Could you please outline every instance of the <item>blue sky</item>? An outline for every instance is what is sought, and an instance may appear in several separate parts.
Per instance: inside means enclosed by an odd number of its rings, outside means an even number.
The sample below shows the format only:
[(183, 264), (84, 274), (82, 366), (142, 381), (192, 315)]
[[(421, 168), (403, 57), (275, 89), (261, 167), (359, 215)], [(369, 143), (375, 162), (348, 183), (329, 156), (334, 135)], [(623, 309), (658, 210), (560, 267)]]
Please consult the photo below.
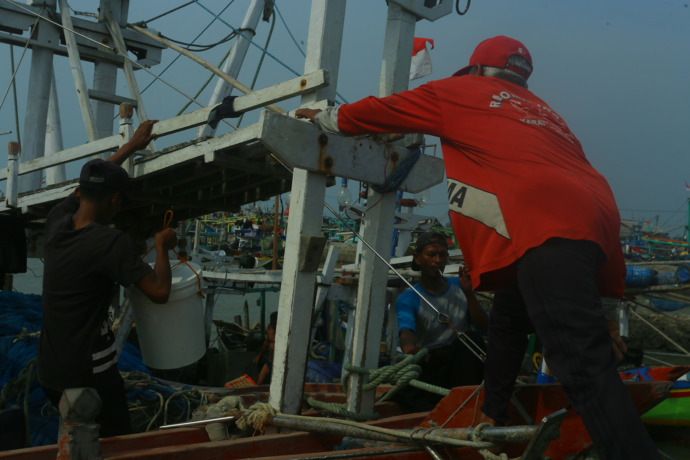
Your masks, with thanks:
[[(530, 80), (530, 89), (564, 117), (581, 142), (591, 163), (609, 180), (623, 218), (656, 219), (665, 229), (680, 226), (687, 220), (685, 183), (690, 180), (690, 41), (690, 0), (622, 1), (493, 0), (471, 3), (468, 13), (462, 17), (454, 13), (434, 22), (418, 21), (416, 35), (435, 39), (435, 48), (431, 51), (434, 78), (444, 78), (465, 65), (477, 43), (494, 35), (507, 35), (523, 41), (533, 56), (535, 70)], [(338, 91), (349, 102), (378, 92), (387, 3), (383, 0), (348, 0)], [(306, 46), (310, 0), (276, 0), (285, 24), (278, 17), (268, 50), (283, 63), (266, 57), (255, 87), (267, 87), (295, 76), (286, 66), (302, 73), (303, 58), (298, 46)], [(66, 148), (86, 141), (67, 60), (54, 58), (63, 120), (63, 135)], [(214, 19), (204, 8), (194, 3), (164, 17), (150, 22), (149, 26), (181, 41), (191, 41)], [(161, 119), (173, 117), (188, 99), (158, 82), (143, 93), (149, 116)], [(208, 77), (207, 72), (182, 56), (161, 77), (189, 95), (194, 95)], [(228, 23), (238, 29), (250, 1), (235, 0), (196, 42), (213, 43), (229, 33)], [(178, 0), (166, 2), (131, 2), (129, 22), (145, 21), (186, 2)], [(445, 184), (432, 188), (430, 205), (417, 211), (445, 219), (447, 208)], [(23, 124), (30, 59), (30, 52), (18, 68), (18, 89), (20, 120)], [(238, 80), (250, 85), (260, 57), (259, 47), (251, 46)], [(10, 94), (0, 110), (0, 132), (15, 131), (14, 105)], [(11, 77), (8, 47), (2, 44), (0, 55), (0, 90), (4, 94)], [(228, 48), (218, 47), (199, 55), (216, 65)], [(72, 0), (69, 5), (76, 11), (95, 11), (96, 1)], [(269, 23), (260, 22), (254, 42), (263, 45), (269, 32)], [(177, 56), (174, 51), (164, 51), (164, 62), (150, 70), (159, 74)], [(228, 1), (199, 0), (209, 10), (220, 13)], [(137, 71), (140, 88), (145, 88), (153, 77)], [(197, 99), (208, 102), (215, 81)], [(128, 95), (122, 76), (118, 77), (119, 94)], [(295, 109), (297, 100), (280, 103), (284, 109)], [(193, 137), (194, 131), (179, 134), (175, 142)], [(332, 187), (327, 194), (329, 201), (334, 201), (338, 187)], [(14, 47), (16, 66), (22, 49)], [(14, 140), (12, 134), (0, 137), (2, 141)], [(413, 87), (429, 79), (411, 81)], [(243, 124), (249, 123), (256, 114), (251, 114)]]

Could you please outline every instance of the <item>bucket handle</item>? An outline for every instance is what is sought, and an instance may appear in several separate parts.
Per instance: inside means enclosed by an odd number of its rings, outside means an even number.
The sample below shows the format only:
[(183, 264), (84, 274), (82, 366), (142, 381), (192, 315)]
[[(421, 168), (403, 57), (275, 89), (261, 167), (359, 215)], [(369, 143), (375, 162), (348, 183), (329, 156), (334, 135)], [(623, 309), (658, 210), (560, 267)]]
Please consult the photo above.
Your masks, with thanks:
[[(197, 293), (201, 298), (205, 298), (205, 297), (202, 291), (202, 283), (201, 278), (198, 272), (187, 262), (187, 258), (181, 256), (173, 247), (172, 251), (177, 255), (179, 262), (170, 268), (172, 270), (183, 263), (187, 265), (197, 278), (199, 289)], [(163, 226), (163, 230), (167, 229), (172, 221), (173, 217), (173, 213), (172, 210), (167, 210), (164, 216)], [(142, 255), (142, 259), (152, 250), (154, 246), (152, 246)]]

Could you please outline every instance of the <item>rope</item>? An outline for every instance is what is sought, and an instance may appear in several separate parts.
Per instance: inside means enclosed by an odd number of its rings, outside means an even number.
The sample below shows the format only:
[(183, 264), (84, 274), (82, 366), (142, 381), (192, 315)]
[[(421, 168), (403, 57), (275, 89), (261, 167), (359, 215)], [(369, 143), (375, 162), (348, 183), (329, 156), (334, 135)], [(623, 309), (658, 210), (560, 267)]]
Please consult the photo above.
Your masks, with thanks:
[(467, 0), (464, 10), (460, 10), (459, 5), (460, 0), (456, 0), (456, 4), (455, 7), (457, 14), (461, 16), (466, 14), (470, 8), (471, 0)]
[[(9, 3), (40, 19), (42, 19), (62, 29), (70, 32), (93, 43), (98, 45), (108, 51), (113, 52), (129, 62), (133, 65), (149, 74), (186, 98), (191, 100), (202, 108), (207, 106), (202, 104), (159, 76), (154, 73), (144, 66), (130, 58), (125, 52), (106, 45), (100, 42), (66, 27), (59, 23), (50, 19), (23, 6), (19, 3), (14, 2), (10, 0), (5, 0), (5, 2)], [(34, 30), (35, 26), (31, 29)]]
[[(207, 79), (198, 90), (193, 97), (195, 98), (199, 96), (211, 81), (215, 75), (211, 73)], [(180, 115), (191, 105), (192, 101), (190, 99), (177, 113), (178, 117)], [(231, 46), (221, 60), (217, 66), (218, 68), (226, 60), (233, 48)], [(177, 59), (183, 55), (179, 54), (175, 59)], [(152, 81), (147, 88), (155, 82)], [(239, 127), (239, 121), (238, 124)]]
[[(481, 448), (477, 450), (485, 459), (490, 460), (509, 460), (508, 454), (503, 453), (497, 455), (492, 452), (487, 448)], [(481, 442), (482, 436), (482, 431), (488, 427), (492, 427), (491, 423), (480, 423), (475, 427), (470, 436), (473, 441), (477, 442)]]
[(0, 103), (0, 109), (1, 109), (5, 101), (10, 89), (15, 85), (15, 81), (16, 75), (20, 67), (29, 44), (33, 36), (34, 31), (37, 29), (36, 26), (40, 18), (37, 18), (34, 24), (30, 30), (30, 34), (23, 49), (19, 62), (16, 69), (14, 69), (14, 63), (12, 60), (12, 65), (13, 71), (11, 79)]
[[(199, 37), (211, 26), (216, 19), (215, 18), (192, 40), (191, 44), (194, 44)], [(159, 75), (163, 75), (182, 55), (178, 54), (163, 70)], [(156, 80), (152, 80), (141, 92), (142, 95)], [(143, 22), (143, 25), (140, 22), (135, 24), (145, 26), (148, 23), (158, 18), (154, 18)], [(233, 0), (222, 9), (219, 15), (225, 12), (225, 10), (235, 1)], [(202, 90), (200, 90), (194, 97), (194, 98), (198, 97)], [(231, 47), (225, 57), (228, 55), (232, 48)], [(187, 108), (192, 102), (191, 100), (187, 105)], [(181, 111), (177, 114), (179, 115), (183, 112)], [(209, 80), (213, 77), (209, 77)], [(188, 3), (193, 3), (193, 1)]]
[(265, 434), (265, 425), (269, 424), (271, 418), (279, 413), (268, 403), (256, 403), (248, 409), (245, 412), (236, 422), (236, 426), (242, 430), (253, 429), (255, 434)]
[[(274, 3), (274, 8), (281, 20), (285, 28), (292, 40), (295, 45), (298, 49), (302, 56), (306, 58), (306, 54), (295, 38), (279, 10), (277, 3)], [(348, 101), (336, 90), (336, 94), (341, 100), (337, 103), (348, 103)]]
[[(204, 413), (202, 410), (195, 412), (193, 420), (216, 419), (231, 415), (232, 411), (241, 410), (245, 410), (242, 398), (238, 396), (227, 396), (216, 403), (206, 407)], [(216, 422), (214, 423), (209, 423), (205, 428), (210, 440), (214, 442), (227, 440), (230, 439), (226, 423)], [(203, 414), (203, 417), (195, 417), (201, 414)]]
[[(480, 393), (484, 386), (484, 382), (482, 382), (466, 400), (456, 408), (456, 409), (446, 420), (440, 427), (445, 427), (467, 404)], [(477, 405), (479, 400), (477, 398)], [(476, 406), (475, 408), (475, 414), (476, 412)]]
[[(422, 433), (417, 429), (411, 432), (407, 431), (391, 429), (368, 425), (353, 421), (319, 417), (308, 417), (304, 416), (283, 414), (275, 410), (269, 404), (263, 403), (256, 403), (246, 411), (244, 415), (236, 422), (237, 426), (245, 429), (249, 428), (260, 429), (264, 429), (266, 425), (270, 424), (272, 417), (279, 416), (284, 419), (297, 420), (306, 420), (312, 422), (321, 422), (359, 428), (372, 432), (396, 437), (402, 441), (408, 442), (412, 441), (414, 442), (425, 441), (459, 447), (471, 447), (477, 449), (485, 449), (496, 446), (494, 443), (478, 440), (465, 440), (430, 434), (437, 428), (429, 428)], [(255, 424), (250, 425), (242, 419), (249, 421)]]
[(310, 396), (306, 401), (312, 408), (322, 411), (328, 412), (349, 419), (361, 422), (378, 419), (382, 416), (376, 412), (370, 413), (363, 413), (347, 410), (345, 404), (337, 403), (329, 403), (317, 400)]
[[(191, 1), (189, 1), (189, 2), (174, 8), (163, 13), (150, 19), (143, 21), (141, 21), (141, 24), (145, 25), (149, 22), (152, 22), (167, 15), (179, 10), (195, 2)], [(234, 2), (230, 2), (231, 5)]]
[[(189, 419), (193, 410), (208, 403), (208, 396), (200, 390), (190, 388), (176, 389), (143, 372), (132, 371), (130, 372), (121, 372), (125, 385), (128, 397), (128, 405), (135, 431), (149, 431), (161, 425), (165, 425), (170, 421), (177, 422)], [(138, 413), (142, 417), (136, 417)]]
[[(254, 90), (255, 85), (258, 78), (259, 73), (264, 61), (266, 54), (265, 52), (262, 52), (261, 57), (258, 64), (252, 81), (250, 85), (250, 89)], [(275, 25), (275, 15), (272, 15), (271, 18), (272, 19), (271, 24), (264, 47), (264, 50), (267, 50), (271, 40)], [(241, 124), (245, 113), (242, 113), (239, 118), (237, 122), (238, 128)]]
[(690, 357), (690, 352), (684, 348), (679, 344), (672, 339), (644, 318), (638, 313), (633, 310), (629, 310), (646, 324), (675, 346), (684, 353)]
[(263, 49), (249, 38), (243, 34), (241, 30), (235, 28), (206, 7), (197, 0), (194, 0), (194, 2), (207, 12), (218, 19), (221, 22), (230, 28), (236, 33), (241, 36), (245, 39), (252, 45), (256, 47), (263, 52), (264, 52), (278, 63), (291, 72), (296, 76), (300, 76), (301, 74), (290, 67), (275, 56), (267, 51)]
[(409, 174), (411, 170), (421, 155), (422, 149), (418, 148), (400, 162), (395, 170), (382, 187), (374, 184), (371, 184), (372, 189), (378, 193), (383, 194), (397, 189)]
[[(346, 374), (343, 385), (346, 387), (350, 372), (368, 377), (362, 387), (365, 391), (374, 389), (381, 384), (390, 384), (394, 387), (377, 401), (382, 402), (388, 400), (398, 391), (408, 385), (420, 389), (444, 396), (448, 395), (450, 390), (417, 380), (421, 373), (421, 367), (417, 362), (429, 353), (427, 349), (423, 349), (414, 355), (407, 355), (399, 362), (395, 364), (376, 369), (371, 369), (349, 365), (345, 365)], [(348, 410), (345, 404), (322, 402), (310, 397), (306, 401), (312, 408), (325, 411), (354, 420), (363, 421), (381, 418), (378, 413), (363, 414)]]

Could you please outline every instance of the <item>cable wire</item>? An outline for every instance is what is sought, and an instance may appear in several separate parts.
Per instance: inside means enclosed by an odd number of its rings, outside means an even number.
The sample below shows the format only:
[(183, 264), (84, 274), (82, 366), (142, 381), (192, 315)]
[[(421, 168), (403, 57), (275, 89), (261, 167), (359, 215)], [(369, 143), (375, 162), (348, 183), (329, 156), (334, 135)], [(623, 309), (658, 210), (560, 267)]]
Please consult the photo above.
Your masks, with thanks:
[[(205, 28), (193, 39), (192, 44), (217, 20), (214, 17)], [(161, 75), (167, 71), (182, 55), (178, 53), (178, 54), (165, 68), (160, 74)], [(219, 15), (224, 13), (228, 7), (234, 3), (234, 0), (232, 0), (222, 9)], [(142, 95), (150, 86), (154, 84), (156, 80), (155, 79), (149, 83), (141, 92)], [(196, 97), (200, 94), (198, 93), (195, 97)]]
[(218, 16), (206, 7), (198, 0), (194, 0), (194, 2), (207, 12), (215, 17), (224, 24), (230, 28), (236, 33), (241, 36), (254, 46), (263, 51), (269, 56), (282, 66), (291, 72), (296, 76), (302, 75), (272, 54), (265, 50), (264, 50), (247, 36), (243, 34), (241, 30), (235, 28), (231, 25)]
[[(4, 104), (4, 103), (9, 92), (10, 88), (12, 88), (15, 82), (16, 75), (20, 67), (29, 44), (33, 36), (34, 31), (36, 30), (36, 26), (40, 18), (37, 18), (34, 24), (31, 28), (30, 34), (26, 41), (26, 43), (24, 47), (17, 67), (13, 72), (10, 81), (1, 101), (0, 102), (0, 110)], [(14, 68), (14, 63), (12, 60), (12, 65)]]

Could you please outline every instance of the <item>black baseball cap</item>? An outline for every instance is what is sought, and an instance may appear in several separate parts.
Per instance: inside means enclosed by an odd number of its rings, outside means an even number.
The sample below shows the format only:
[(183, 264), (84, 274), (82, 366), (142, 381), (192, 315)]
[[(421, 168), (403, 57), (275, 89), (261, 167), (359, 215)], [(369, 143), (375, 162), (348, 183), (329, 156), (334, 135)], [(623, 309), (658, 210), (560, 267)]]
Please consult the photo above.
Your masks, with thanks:
[(118, 165), (112, 162), (99, 159), (93, 159), (84, 164), (81, 170), (79, 182), (80, 187), (92, 189), (115, 191), (125, 195), (127, 191), (129, 182), (129, 177), (126, 171)]
[[(414, 252), (417, 254), (421, 254), (422, 250), (428, 245), (438, 243), (443, 245), (448, 250), (448, 243), (446, 237), (443, 233), (437, 231), (428, 232), (422, 233), (418, 236), (416, 243)], [(411, 266), (412, 270), (419, 271), (421, 267), (415, 263), (414, 258), (413, 258)]]

